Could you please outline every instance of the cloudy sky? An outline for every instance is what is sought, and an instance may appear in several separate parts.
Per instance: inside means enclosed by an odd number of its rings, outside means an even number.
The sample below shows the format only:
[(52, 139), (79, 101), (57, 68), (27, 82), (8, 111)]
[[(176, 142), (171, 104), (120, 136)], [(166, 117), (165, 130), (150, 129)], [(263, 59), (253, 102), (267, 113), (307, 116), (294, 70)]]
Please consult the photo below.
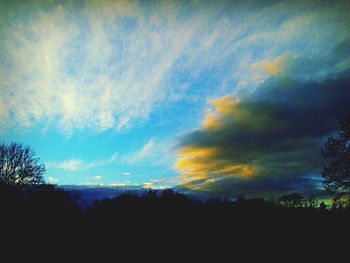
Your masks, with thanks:
[(324, 140), (337, 129), (337, 120), (350, 111), (350, 1), (92, 1), (53, 1), (1, 1), (0, 13), (0, 139), (6, 143), (13, 141), (29, 144), (47, 167), (46, 180), (58, 184), (142, 185), (146, 187), (162, 188), (175, 186), (203, 193), (229, 196), (241, 193), (268, 193), (295, 191), (314, 193), (320, 186), (320, 172), (324, 163), (319, 154)]

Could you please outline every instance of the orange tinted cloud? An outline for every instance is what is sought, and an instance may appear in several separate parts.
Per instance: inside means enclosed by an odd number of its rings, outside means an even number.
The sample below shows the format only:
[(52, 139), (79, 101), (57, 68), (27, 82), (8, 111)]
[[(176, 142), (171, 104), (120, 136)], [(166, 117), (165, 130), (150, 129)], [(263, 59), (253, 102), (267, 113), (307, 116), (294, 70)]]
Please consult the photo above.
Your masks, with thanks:
[(208, 112), (206, 115), (206, 117), (203, 121), (202, 124), (205, 129), (214, 129), (220, 126), (221, 124), (220, 117), (216, 114), (212, 112)]
[(216, 149), (212, 148), (190, 147), (183, 147), (178, 153), (179, 158), (176, 164), (176, 168), (181, 174), (183, 179), (188, 180), (199, 180), (208, 178), (209, 174), (211, 170), (215, 169), (215, 163), (209, 161), (215, 157)]
[(257, 172), (257, 168), (252, 166), (244, 165), (223, 165), (222, 169), (217, 171), (217, 173), (222, 174), (239, 175), (245, 177), (250, 177), (256, 174)]
[(211, 157), (215, 155), (216, 149), (214, 148), (207, 148), (189, 147), (184, 147), (178, 151), (178, 156), (183, 157), (200, 157), (204, 158)]
[[(181, 178), (183, 181), (182, 185), (194, 189), (192, 183), (196, 182), (196, 188), (199, 189), (218, 180), (233, 176), (242, 177), (250, 177), (257, 174), (257, 168), (249, 165), (239, 164), (232, 164), (232, 161), (219, 158), (220, 152), (219, 148), (211, 147), (183, 147), (178, 152), (178, 159), (175, 166), (176, 170), (181, 174)], [(202, 182), (198, 185), (198, 181)]]
[(269, 74), (270, 75), (279, 75), (282, 71), (282, 59), (283, 58), (279, 57), (272, 61), (267, 61), (265, 60), (260, 62), (260, 64), (261, 68), (265, 70), (265, 72)]
[(224, 96), (226, 97), (219, 98), (211, 101), (210, 104), (211, 105), (215, 108), (218, 113), (224, 116), (230, 115), (230, 114), (234, 113), (235, 109), (235, 105), (237, 104), (238, 100), (235, 98), (231, 96)]
[(204, 128), (207, 129), (213, 129), (222, 127), (223, 123), (223, 119), (227, 117), (234, 116), (237, 118), (242, 116), (242, 112), (240, 112), (236, 105), (238, 105), (238, 100), (235, 98), (231, 96), (224, 96), (224, 97), (216, 99), (210, 101), (208, 105), (209, 105), (210, 109), (207, 109), (207, 112), (205, 117), (202, 123)]
[(283, 74), (285, 74), (288, 69), (291, 65), (292, 61), (292, 55), (288, 53), (282, 54), (284, 55), (279, 56), (272, 60), (263, 60), (252, 65), (254, 69), (255, 68), (262, 70), (266, 73), (271, 76), (275, 76)]

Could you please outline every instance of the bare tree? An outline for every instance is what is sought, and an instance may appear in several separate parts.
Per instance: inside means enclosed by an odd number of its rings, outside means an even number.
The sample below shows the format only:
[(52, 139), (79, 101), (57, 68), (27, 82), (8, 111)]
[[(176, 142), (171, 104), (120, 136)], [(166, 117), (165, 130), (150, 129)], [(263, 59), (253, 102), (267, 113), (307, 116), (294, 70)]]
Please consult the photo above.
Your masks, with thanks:
[(4, 144), (0, 144), (0, 183), (2, 184), (19, 186), (31, 184), (39, 184), (44, 183), (43, 175), (46, 170), (45, 165), (38, 163), (40, 159), (35, 157), (35, 153), (33, 151), (29, 146), (16, 143), (11, 143), (10, 145)]

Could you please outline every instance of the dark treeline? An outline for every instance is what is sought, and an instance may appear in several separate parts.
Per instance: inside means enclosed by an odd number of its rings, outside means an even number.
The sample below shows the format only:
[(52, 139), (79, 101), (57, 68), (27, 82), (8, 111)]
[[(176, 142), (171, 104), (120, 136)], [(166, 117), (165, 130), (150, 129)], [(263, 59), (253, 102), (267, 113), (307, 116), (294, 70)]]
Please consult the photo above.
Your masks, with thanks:
[(325, 209), (324, 203), (320, 205), (311, 200), (302, 199), (300, 195), (295, 193), (283, 196), (275, 201), (260, 199), (247, 199), (240, 197), (235, 201), (212, 200), (200, 201), (190, 199), (184, 195), (171, 190), (151, 191), (142, 195), (136, 195), (129, 191), (115, 198), (98, 201), (88, 209), (81, 210), (78, 205), (78, 196), (51, 185), (26, 186), (20, 188), (1, 184), (0, 194), (1, 198), (0, 216), (1, 239), (7, 246), (19, 249), (31, 247), (43, 251), (57, 251), (86, 253), (110, 251), (119, 255), (140, 256), (141, 251), (147, 251), (151, 254), (165, 255), (172, 257), (188, 253), (202, 257), (207, 253), (231, 254), (246, 253), (247, 257), (265, 254), (288, 253), (293, 254), (302, 252), (319, 255), (323, 251), (346, 251), (348, 243), (343, 241), (342, 237), (349, 237), (350, 231), (348, 225), (350, 217), (350, 209), (336, 205), (331, 209)]

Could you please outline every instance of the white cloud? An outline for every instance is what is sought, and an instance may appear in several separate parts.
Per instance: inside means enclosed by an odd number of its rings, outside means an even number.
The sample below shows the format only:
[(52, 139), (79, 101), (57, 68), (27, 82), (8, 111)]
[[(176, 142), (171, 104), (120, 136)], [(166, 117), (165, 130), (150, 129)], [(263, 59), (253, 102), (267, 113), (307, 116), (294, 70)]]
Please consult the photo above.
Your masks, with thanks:
[(181, 177), (172, 177), (174, 178), (159, 179), (155, 179), (151, 180), (148, 182), (143, 183), (142, 186), (144, 188), (161, 189), (165, 189), (170, 188), (178, 184), (184, 181), (183, 180)]
[(110, 161), (113, 162), (117, 160), (117, 158), (118, 154), (116, 153), (115, 153), (111, 156)]
[(120, 187), (129, 186), (129, 184), (127, 183), (113, 183), (109, 184), (109, 186), (116, 187)]
[(133, 164), (141, 161), (149, 157), (154, 149), (155, 145), (155, 141), (154, 138), (151, 138), (141, 149), (131, 154), (127, 155), (123, 158), (123, 161), (129, 164)]
[[(141, 120), (145, 121), (158, 103), (191, 96), (191, 89), (180, 89), (185, 84), (174, 81), (179, 76), (184, 77), (188, 86), (207, 69), (212, 69), (217, 77), (230, 89), (236, 83), (240, 83), (237, 88), (255, 86), (260, 79), (254, 81), (254, 72), (250, 65), (264, 59), (271, 60), (290, 50), (297, 53), (324, 52), (332, 48), (334, 44), (348, 35), (347, 27), (349, 20), (345, 7), (338, 3), (331, 6), (321, 6), (311, 1), (308, 9), (302, 5), (289, 2), (273, 3), (259, 9), (249, 9), (249, 5), (231, 9), (228, 16), (226, 6), (219, 4), (209, 7), (199, 1), (188, 4), (195, 6), (186, 13), (180, 3), (169, 1), (147, 10), (137, 1), (90, 1), (78, 10), (67, 5), (57, 5), (40, 11), (33, 8), (31, 16), (12, 16), (0, 36), (0, 131), (14, 127), (31, 127), (40, 122), (45, 122), (46, 127), (58, 126), (63, 133), (70, 134), (76, 129), (90, 129), (97, 132), (128, 127)], [(228, 91), (217, 91), (212, 88), (211, 93)]]
[[(47, 162), (46, 165), (49, 168), (59, 169), (71, 171), (78, 171), (89, 170), (95, 168), (104, 166), (112, 163), (116, 161), (116, 157), (115, 159), (116, 154), (115, 154), (111, 156), (111, 158), (93, 161), (91, 162), (86, 162), (78, 158), (71, 159), (62, 161), (63, 162)], [(99, 179), (99, 176), (95, 176), (95, 179)]]
[(47, 163), (47, 165), (50, 169), (51, 167), (53, 168), (66, 170), (73, 171), (86, 170), (97, 167), (95, 162), (87, 163), (86, 163), (80, 159), (69, 159), (71, 160), (66, 160), (62, 162), (51, 162)]
[(150, 166), (157, 167), (171, 165), (171, 164), (176, 156), (175, 150), (175, 142), (168, 139), (150, 138), (147, 142), (134, 152), (125, 155), (120, 158), (121, 162), (128, 164), (134, 164), (145, 163)]
[(94, 179), (100, 180), (101, 178), (102, 180), (102, 176), (94, 176)]
[(52, 177), (48, 177), (47, 180), (48, 183), (51, 184), (55, 184), (55, 185), (59, 183), (60, 182), (56, 179)]
[(154, 189), (155, 187), (154, 183), (150, 182), (146, 182), (142, 184), (142, 187), (146, 189)]
[(122, 1), (115, 4), (109, 2), (99, 5), (94, 2), (88, 6), (73, 19), (71, 11), (66, 7), (60, 6), (40, 12), (27, 21), (15, 21), (7, 27), (3, 39), (0, 43), (3, 49), (2, 54), (6, 59), (0, 65), (1, 76), (5, 75), (0, 84), (0, 97), (7, 99), (1, 102), (0, 115), (7, 120), (0, 125), (30, 127), (41, 121), (48, 122), (52, 125), (58, 125), (62, 132), (69, 134), (75, 129), (89, 128), (98, 132), (110, 129), (121, 129), (135, 121), (147, 118), (155, 103), (162, 100), (167, 91), (164, 84), (169, 72), (183, 51), (191, 42), (196, 30), (201, 26), (201, 22), (195, 17), (186, 23), (177, 23), (175, 14), (171, 16), (152, 14), (149, 20), (141, 7)]
[(100, 183), (92, 182), (86, 181), (88, 182), (85, 182), (81, 184), (78, 185), (91, 186), (96, 186), (103, 187), (104, 185), (104, 183)]

